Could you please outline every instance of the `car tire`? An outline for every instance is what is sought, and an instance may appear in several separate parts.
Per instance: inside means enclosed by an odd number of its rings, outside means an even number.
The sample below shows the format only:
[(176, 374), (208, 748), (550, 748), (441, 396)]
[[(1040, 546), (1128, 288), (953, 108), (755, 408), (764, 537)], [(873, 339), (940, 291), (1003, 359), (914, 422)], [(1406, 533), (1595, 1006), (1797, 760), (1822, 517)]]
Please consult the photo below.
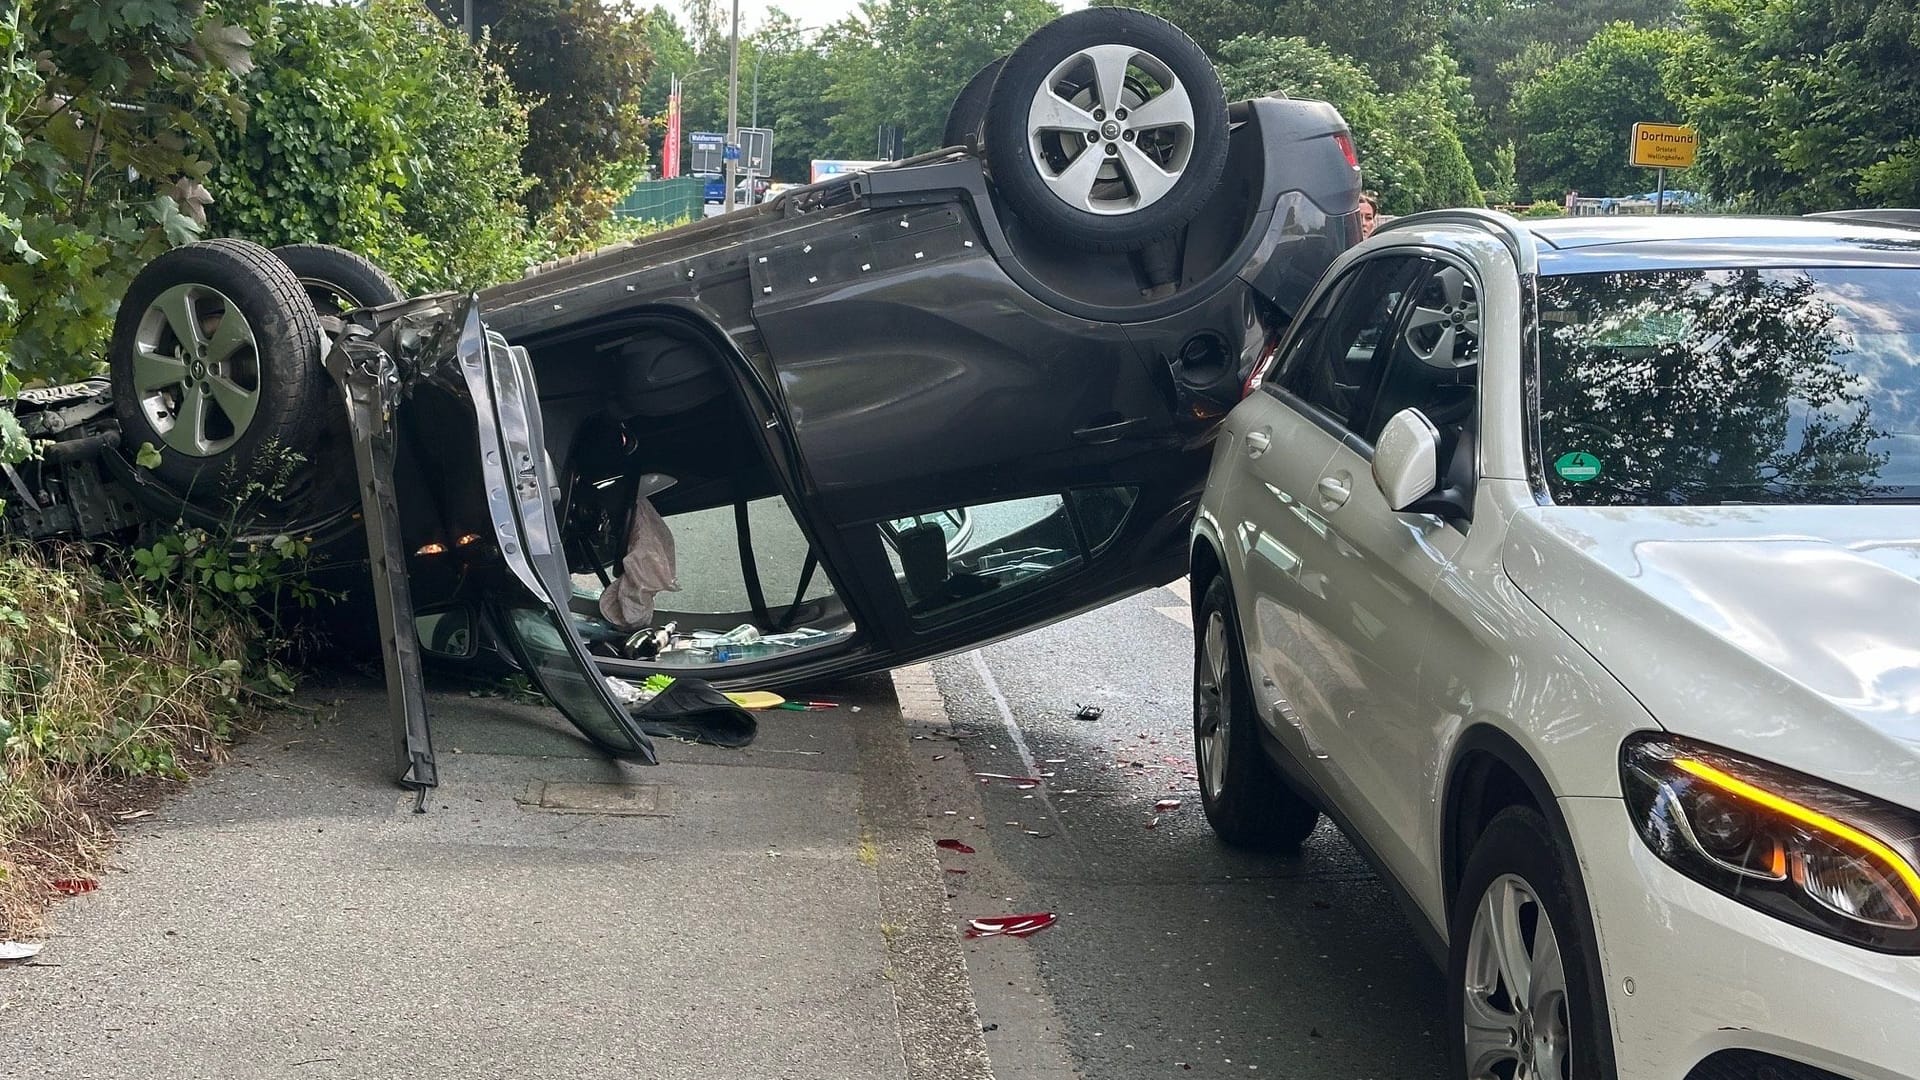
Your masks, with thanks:
[[(1590, 916), (1571, 852), (1544, 817), (1532, 807), (1516, 806), (1499, 811), (1478, 839), (1466, 865), (1451, 916), (1448, 1007), (1450, 1075), (1473, 1078), (1502, 1076), (1501, 1065), (1544, 1080), (1570, 1076), (1584, 1080), (1615, 1080), (1612, 1039)], [(1524, 1011), (1514, 1009), (1516, 982), (1527, 979), (1530, 1004)], [(1526, 972), (1506, 973), (1500, 957), (1517, 955), (1526, 959)], [(1469, 1030), (1470, 1015), (1481, 1036)]]
[(987, 115), (991, 92), (996, 79), (1007, 58), (1003, 55), (985, 65), (975, 73), (959, 93), (950, 109), (943, 133), (941, 146), (946, 147), (980, 145), (982, 126)]
[(1230, 846), (1262, 851), (1296, 852), (1318, 823), (1319, 810), (1297, 793), (1261, 744), (1230, 587), (1224, 576), (1215, 576), (1206, 587), (1195, 624), (1194, 731), (1197, 775), (1204, 815), (1217, 836)]
[(326, 244), (289, 244), (273, 248), (272, 252), (294, 272), (319, 315), (336, 315), (355, 308), (380, 306), (406, 299), (405, 295), (391, 277), (370, 260), (348, 249)]
[[(1140, 249), (1177, 232), (1198, 214), (1219, 185), (1228, 153), (1228, 118), (1218, 74), (1202, 50), (1172, 23), (1138, 10), (1093, 6), (1064, 16), (1037, 30), (1009, 56), (994, 82), (983, 129), (988, 162), (996, 187), (1021, 221), (1049, 238), (1086, 250), (1122, 251)], [(1099, 72), (1120, 76), (1103, 87)]]
[(155, 258), (135, 276), (119, 308), (109, 354), (110, 379), (125, 452), (132, 456), (146, 443), (160, 453), (150, 472), (198, 510), (219, 512), (222, 517), (300, 519), (338, 487), (322, 478), (342, 472), (333, 465), (289, 469), (288, 462), (323, 462), (334, 426), (323, 419), (340, 411), (330, 400), (331, 384), (322, 367), (320, 326), (312, 302), (292, 270), (265, 248), (242, 240), (218, 239), (176, 248)]

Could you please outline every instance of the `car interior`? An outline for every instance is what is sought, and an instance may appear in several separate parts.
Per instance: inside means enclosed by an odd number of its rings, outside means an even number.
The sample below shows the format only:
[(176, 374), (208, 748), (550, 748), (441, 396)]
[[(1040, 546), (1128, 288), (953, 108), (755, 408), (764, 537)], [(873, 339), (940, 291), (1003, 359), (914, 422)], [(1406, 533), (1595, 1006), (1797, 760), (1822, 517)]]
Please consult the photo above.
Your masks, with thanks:
[[(854, 633), (853, 619), (784, 498), (758, 434), (717, 349), (678, 323), (663, 320), (596, 328), (530, 348), (557, 487), (557, 509), (574, 589), (568, 605), (576, 628), (596, 655), (673, 667), (720, 666), (844, 642)], [(614, 587), (635, 545), (652, 545), (662, 584), (644, 626), (614, 621), (601, 595)], [(644, 499), (666, 528), (634, 528)]]

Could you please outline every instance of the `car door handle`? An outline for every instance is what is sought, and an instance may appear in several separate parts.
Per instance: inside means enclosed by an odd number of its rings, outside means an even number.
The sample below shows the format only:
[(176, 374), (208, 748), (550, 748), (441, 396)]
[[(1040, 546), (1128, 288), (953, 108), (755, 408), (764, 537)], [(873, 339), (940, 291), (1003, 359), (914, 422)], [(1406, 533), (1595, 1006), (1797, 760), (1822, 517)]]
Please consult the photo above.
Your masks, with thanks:
[(1091, 444), (1104, 444), (1116, 441), (1132, 429), (1146, 423), (1146, 418), (1136, 417), (1078, 429), (1073, 432), (1074, 437), (1080, 441)]
[(1351, 496), (1351, 489), (1348, 483), (1337, 477), (1330, 476), (1319, 479), (1317, 486), (1320, 504), (1327, 510), (1336, 510), (1345, 504)]
[(1263, 456), (1271, 446), (1271, 433), (1266, 429), (1257, 429), (1247, 433), (1245, 439), (1248, 458), (1257, 459)]

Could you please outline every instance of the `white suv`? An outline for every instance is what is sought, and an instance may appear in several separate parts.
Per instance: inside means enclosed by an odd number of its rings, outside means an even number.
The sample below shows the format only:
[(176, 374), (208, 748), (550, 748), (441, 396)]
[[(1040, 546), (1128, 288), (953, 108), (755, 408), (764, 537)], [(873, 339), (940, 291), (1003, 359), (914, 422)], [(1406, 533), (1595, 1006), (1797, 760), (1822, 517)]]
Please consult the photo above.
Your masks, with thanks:
[(1920, 1075), (1920, 443), (1920, 231), (1839, 221), (1705, 218), (1583, 219), (1523, 224), (1496, 214), (1455, 210), (1400, 219), (1338, 260), (1254, 379), (1219, 440), (1194, 536), (1197, 756), (1206, 816), (1229, 844), (1296, 848), (1324, 810), (1397, 888), (1448, 977), (1452, 1075), (1476, 1078), (1894, 1078)]

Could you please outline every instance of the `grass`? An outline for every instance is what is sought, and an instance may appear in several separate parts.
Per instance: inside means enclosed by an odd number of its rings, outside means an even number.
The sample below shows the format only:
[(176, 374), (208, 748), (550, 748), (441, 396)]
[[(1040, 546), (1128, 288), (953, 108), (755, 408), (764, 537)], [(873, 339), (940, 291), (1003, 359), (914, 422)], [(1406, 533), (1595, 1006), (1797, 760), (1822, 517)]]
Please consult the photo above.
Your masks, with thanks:
[(195, 767), (217, 760), (235, 728), (263, 699), (292, 684), (274, 663), (271, 635), (254, 609), (197, 578), (192, 561), (175, 564), (170, 573), (148, 577), (115, 554), (96, 564), (79, 551), (0, 546), (0, 804), (0, 940), (38, 932), (50, 880), (96, 875), (105, 863), (113, 817), (158, 784), (186, 779)]

